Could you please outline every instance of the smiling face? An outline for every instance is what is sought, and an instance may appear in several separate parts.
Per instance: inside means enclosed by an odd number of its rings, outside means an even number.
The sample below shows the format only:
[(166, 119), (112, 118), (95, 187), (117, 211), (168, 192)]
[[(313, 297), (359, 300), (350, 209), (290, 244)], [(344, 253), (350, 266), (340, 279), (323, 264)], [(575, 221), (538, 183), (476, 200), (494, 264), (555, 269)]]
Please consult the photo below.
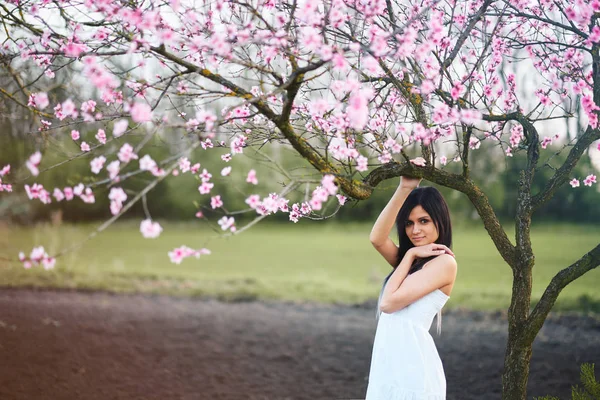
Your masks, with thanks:
[(406, 234), (415, 247), (417, 246), (421, 246), (433, 243), (437, 240), (439, 236), (438, 231), (430, 215), (424, 210), (422, 206), (416, 205), (412, 210), (405, 224), (405, 230)]

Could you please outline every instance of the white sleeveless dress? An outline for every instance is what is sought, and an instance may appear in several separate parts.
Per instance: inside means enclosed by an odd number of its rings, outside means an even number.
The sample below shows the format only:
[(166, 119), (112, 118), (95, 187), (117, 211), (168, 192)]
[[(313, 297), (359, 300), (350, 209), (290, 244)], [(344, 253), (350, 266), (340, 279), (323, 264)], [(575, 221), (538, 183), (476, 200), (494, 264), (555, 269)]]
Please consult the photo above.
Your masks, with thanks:
[(434, 316), (438, 313), (438, 333), (441, 321), (439, 313), (450, 297), (440, 290), (436, 289), (403, 309), (389, 314), (384, 312), (380, 313), (374, 341), (366, 400), (446, 400), (446, 382), (442, 364), (432, 337), (429, 332)]

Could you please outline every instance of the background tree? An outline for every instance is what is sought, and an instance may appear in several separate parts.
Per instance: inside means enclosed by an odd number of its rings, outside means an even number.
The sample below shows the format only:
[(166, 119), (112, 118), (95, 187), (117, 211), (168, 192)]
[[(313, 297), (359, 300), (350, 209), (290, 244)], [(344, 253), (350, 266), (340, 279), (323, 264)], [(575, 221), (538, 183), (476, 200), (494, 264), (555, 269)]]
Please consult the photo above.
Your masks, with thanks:
[[(580, 191), (596, 183), (596, 175), (574, 176), (575, 167), (600, 136), (597, 113), (600, 96), (598, 2), (562, 1), (425, 0), (417, 5), (399, 0), (265, 0), (200, 2), (87, 0), (47, 2), (17, 1), (1, 4), (4, 67), (19, 88), (1, 92), (6, 100), (35, 111), (37, 131), (30, 132), (43, 154), (35, 153), (25, 161), (31, 175), (59, 168), (55, 158), (58, 149), (71, 148), (62, 161), (90, 160), (92, 174), (52, 193), (56, 201), (78, 197), (90, 205), (99, 196), (108, 197), (113, 216), (97, 230), (102, 230), (173, 174), (192, 173), (200, 178), (198, 204), (215, 213), (223, 230), (239, 232), (270, 214), (285, 212), (291, 220), (324, 217), (328, 198), (337, 194), (338, 209), (348, 198), (365, 201), (382, 181), (405, 174), (422, 178), (465, 194), (474, 206), (497, 249), (514, 274), (503, 379), (503, 399), (525, 399), (532, 344), (562, 288), (600, 263), (600, 244), (551, 279), (539, 303), (531, 310), (532, 269), (535, 261), (530, 238), (531, 217), (568, 182)], [(233, 210), (225, 196), (215, 195), (213, 176), (230, 176), (229, 159), (276, 143), (292, 150), (315, 170), (311, 173), (285, 168), (285, 160), (268, 160), (282, 177), (280, 194), (254, 194), (245, 199), (250, 208)], [(507, 179), (514, 179), (515, 193), (506, 193), (505, 201), (514, 205), (515, 235), (513, 242), (505, 233), (483, 183), (475, 182), (472, 172), (482, 165), (477, 159), (500, 156), (506, 165)], [(210, 152), (224, 149), (222, 170), (210, 172), (195, 162), (201, 147)], [(2, 190), (20, 189), (28, 171), (3, 169)], [(145, 206), (141, 230), (145, 237), (157, 237), (162, 229)], [(29, 257), (21, 255), (22, 262), (54, 266), (54, 258), (37, 248)], [(51, 203), (51, 193), (40, 184), (25, 187), (29, 198)], [(56, 74), (68, 70), (72, 80), (58, 93), (51, 92)], [(169, 254), (174, 261), (206, 252), (183, 246)], [(235, 227), (235, 217), (241, 212), (257, 212), (257, 218), (243, 227)], [(162, 144), (170, 151), (149, 156), (149, 147)], [(141, 187), (122, 187), (142, 175), (147, 182)], [(241, 171), (249, 185), (257, 181), (252, 172)], [(559, 146), (550, 152), (546, 147), (553, 142)]]

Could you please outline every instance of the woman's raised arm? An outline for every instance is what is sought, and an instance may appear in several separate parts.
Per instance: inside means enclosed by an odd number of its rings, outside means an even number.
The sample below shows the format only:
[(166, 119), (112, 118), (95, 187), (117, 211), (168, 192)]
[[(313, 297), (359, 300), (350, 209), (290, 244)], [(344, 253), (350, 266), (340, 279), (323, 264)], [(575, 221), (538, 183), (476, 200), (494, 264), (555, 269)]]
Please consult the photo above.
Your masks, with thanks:
[(404, 202), (412, 190), (418, 186), (421, 180), (418, 178), (401, 177), (400, 183), (396, 191), (386, 206), (382, 211), (375, 223), (370, 234), (370, 241), (377, 251), (394, 267), (396, 267), (398, 254), (398, 248), (389, 237), (391, 230), (394, 225), (397, 215)]

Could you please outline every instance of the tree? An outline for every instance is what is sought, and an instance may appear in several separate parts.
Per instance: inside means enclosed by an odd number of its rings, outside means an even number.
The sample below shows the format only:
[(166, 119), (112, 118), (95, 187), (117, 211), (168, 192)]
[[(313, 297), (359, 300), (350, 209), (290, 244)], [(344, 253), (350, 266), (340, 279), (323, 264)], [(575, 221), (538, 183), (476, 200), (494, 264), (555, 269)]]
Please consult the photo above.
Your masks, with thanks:
[[(3, 67), (14, 82), (13, 90), (0, 89), (5, 100), (33, 110), (40, 133), (32, 132), (40, 149), (62, 136), (71, 134), (79, 149), (72, 159), (97, 155), (90, 167), (99, 172), (119, 148), (118, 158), (107, 165), (108, 178), (96, 174), (67, 194), (94, 202), (94, 191), (109, 186), (113, 218), (98, 229), (102, 230), (174, 171), (199, 173), (200, 166), (192, 164), (186, 156), (199, 147), (232, 149), (224, 159), (275, 143), (290, 147), (324, 178), (307, 202), (286, 205), (297, 189), (316, 181), (282, 169), (283, 192), (246, 200), (259, 219), (276, 212), (289, 212), (290, 220), (318, 216), (324, 202), (341, 189), (338, 199), (366, 200), (381, 181), (404, 174), (423, 178), (463, 193), (471, 200), (497, 249), (514, 275), (503, 380), (503, 399), (525, 399), (532, 343), (563, 287), (600, 264), (600, 244), (554, 276), (538, 304), (530, 311), (534, 255), (529, 237), (533, 214), (569, 181), (575, 190), (587, 190), (571, 172), (585, 153), (594, 149), (599, 138), (598, 115), (600, 100), (600, 2), (562, 1), (426, 0), (416, 5), (400, 0), (219, 0), (215, 2), (157, 1), (31, 1), (15, 0), (0, 5), (3, 30)], [(506, 235), (487, 196), (470, 176), (478, 157), (489, 157), (494, 150), (510, 164), (512, 154), (522, 154), (524, 162), (510, 168), (519, 171), (515, 202), (515, 242)], [(151, 142), (168, 134), (181, 136), (176, 154), (158, 161), (137, 155)], [(139, 173), (156, 177), (126, 203), (129, 197), (117, 186)], [(210, 208), (224, 211), (219, 223), (223, 230), (235, 230), (234, 212), (223, 208), (220, 196), (212, 196)], [(73, 79), (60, 96), (49, 90), (55, 73), (69, 70)], [(50, 192), (39, 186), (26, 186), (29, 197), (51, 202)], [(156, 238), (162, 228), (148, 218), (141, 226), (144, 235)], [(553, 171), (540, 189), (531, 188), (535, 173), (548, 169)], [(39, 249), (34, 255), (21, 257), (24, 262), (43, 261), (52, 266), (52, 258)], [(38, 174), (42, 153), (36, 153), (26, 162), (33, 176)], [(174, 261), (203, 251), (183, 247), (171, 254)], [(201, 195), (212, 191), (211, 174), (202, 172)], [(24, 178), (8, 180), (7, 168), (2, 178), (18, 189)], [(127, 143), (137, 133), (145, 134), (134, 148)], [(583, 181), (586, 187), (597, 182), (592, 172)], [(554, 141), (562, 145), (556, 153), (545, 149)], [(557, 164), (555, 154), (568, 152), (564, 162)], [(574, 116), (582, 114), (584, 123), (574, 127)], [(59, 188), (52, 193), (57, 200), (66, 195)], [(478, 151), (482, 141), (493, 143), (484, 151)]]

